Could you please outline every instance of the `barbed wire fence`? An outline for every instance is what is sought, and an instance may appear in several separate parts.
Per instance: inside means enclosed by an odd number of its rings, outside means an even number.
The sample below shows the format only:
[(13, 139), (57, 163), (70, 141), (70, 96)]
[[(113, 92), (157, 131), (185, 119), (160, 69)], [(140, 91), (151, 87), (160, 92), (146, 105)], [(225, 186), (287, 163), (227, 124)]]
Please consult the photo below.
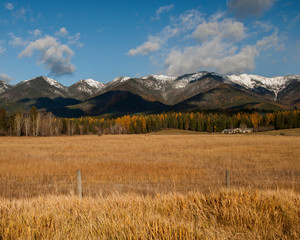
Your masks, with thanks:
[(273, 190), (284, 189), (300, 192), (300, 170), (293, 170), (289, 169), (281, 170), (273, 170), (269, 172), (263, 171), (242, 172), (231, 169), (224, 169), (224, 171), (218, 173), (197, 175), (186, 178), (174, 178), (164, 179), (156, 178), (156, 180), (146, 177), (143, 179), (138, 179), (134, 176), (128, 176), (122, 180), (114, 179), (113, 177), (86, 175), (79, 170), (72, 175), (45, 175), (47, 174), (32, 176), (0, 176), (0, 197), (7, 198), (27, 198), (39, 196), (56, 195), (76, 195), (80, 197), (87, 197), (108, 196), (115, 193), (122, 194), (127, 194), (132, 193), (144, 195), (154, 195), (164, 193), (178, 193), (199, 192), (206, 193), (226, 188), (233, 189), (245, 188), (248, 189)]

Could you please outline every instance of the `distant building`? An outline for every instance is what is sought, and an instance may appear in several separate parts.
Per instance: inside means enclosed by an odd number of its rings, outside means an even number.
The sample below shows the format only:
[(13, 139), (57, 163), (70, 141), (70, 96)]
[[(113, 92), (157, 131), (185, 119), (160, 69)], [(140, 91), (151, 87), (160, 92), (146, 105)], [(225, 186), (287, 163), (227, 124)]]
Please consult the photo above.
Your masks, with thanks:
[(233, 132), (234, 134), (233, 129), (224, 129), (222, 132), (222, 134), (233, 134)]
[(222, 132), (222, 134), (230, 134), (245, 133), (253, 133), (253, 128), (237, 128), (233, 129), (224, 129)]

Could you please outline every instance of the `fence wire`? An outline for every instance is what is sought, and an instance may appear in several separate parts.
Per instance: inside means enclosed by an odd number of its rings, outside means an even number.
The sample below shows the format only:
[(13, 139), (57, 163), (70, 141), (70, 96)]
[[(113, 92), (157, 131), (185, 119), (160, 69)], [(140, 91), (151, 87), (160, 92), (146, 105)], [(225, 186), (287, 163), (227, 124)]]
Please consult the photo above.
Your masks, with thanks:
[[(95, 176), (82, 174), (82, 187), (84, 196), (105, 196), (116, 193), (122, 194), (131, 193), (146, 195), (154, 195), (160, 193), (174, 193), (201, 192), (205, 193), (225, 188), (226, 184), (225, 173), (225, 169), (224, 172), (192, 176), (188, 178), (172, 177), (171, 175), (168, 179), (158, 176), (155, 178), (147, 176), (115, 176), (99, 175)], [(0, 176), (0, 197), (9, 198), (24, 198), (49, 195), (76, 195), (77, 184), (76, 179), (76, 173), (73, 175), (47, 175), (25, 176)], [(257, 172), (246, 173), (230, 170), (229, 181), (230, 188), (268, 189), (272, 190), (281, 189), (288, 189), (296, 192), (300, 192), (300, 170), (287, 170), (263, 172), (255, 171)]]

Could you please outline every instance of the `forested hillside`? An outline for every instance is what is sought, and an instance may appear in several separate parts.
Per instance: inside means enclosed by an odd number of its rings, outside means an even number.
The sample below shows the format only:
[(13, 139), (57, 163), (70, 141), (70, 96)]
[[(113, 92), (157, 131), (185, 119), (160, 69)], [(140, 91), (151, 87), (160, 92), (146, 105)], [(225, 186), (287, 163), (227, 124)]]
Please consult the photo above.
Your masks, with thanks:
[(11, 114), (3, 108), (0, 109), (0, 135), (21, 136), (42, 136), (65, 135), (102, 134), (121, 134), (128, 133), (132, 134), (147, 133), (169, 128), (182, 129), (201, 132), (220, 132), (226, 128), (247, 127), (254, 128), (254, 131), (262, 131), (275, 129), (300, 128), (300, 110), (280, 111), (267, 113), (251, 112), (239, 112), (235, 113), (223, 112), (174, 112), (146, 115), (127, 115), (119, 117), (100, 116), (96, 117), (66, 118), (57, 118), (51, 113), (46, 113), (38, 112), (36, 108), (32, 107), (29, 112), (19, 112), (15, 114)]

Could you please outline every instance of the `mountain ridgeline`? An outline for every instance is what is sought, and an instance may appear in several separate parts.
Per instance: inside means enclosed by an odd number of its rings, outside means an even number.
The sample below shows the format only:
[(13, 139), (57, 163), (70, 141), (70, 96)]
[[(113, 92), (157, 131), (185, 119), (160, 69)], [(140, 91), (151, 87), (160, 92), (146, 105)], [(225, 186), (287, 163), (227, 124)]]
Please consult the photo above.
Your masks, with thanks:
[(176, 77), (172, 77), (161, 75), (150, 75), (139, 78), (119, 77), (105, 84), (91, 79), (81, 80), (67, 88), (53, 79), (42, 76), (21, 82), (15, 85), (10, 85), (0, 79), (0, 106), (4, 107), (12, 112), (19, 110), (27, 110), (34, 105), (41, 111), (52, 112), (55, 116), (66, 117), (76, 117), (88, 115), (114, 114), (119, 115), (139, 113), (156, 113), (166, 111), (232, 110), (252, 109), (257, 110), (279, 110), (300, 107), (300, 75), (294, 75), (269, 78), (253, 75), (223, 75), (211, 72), (199, 72)]

